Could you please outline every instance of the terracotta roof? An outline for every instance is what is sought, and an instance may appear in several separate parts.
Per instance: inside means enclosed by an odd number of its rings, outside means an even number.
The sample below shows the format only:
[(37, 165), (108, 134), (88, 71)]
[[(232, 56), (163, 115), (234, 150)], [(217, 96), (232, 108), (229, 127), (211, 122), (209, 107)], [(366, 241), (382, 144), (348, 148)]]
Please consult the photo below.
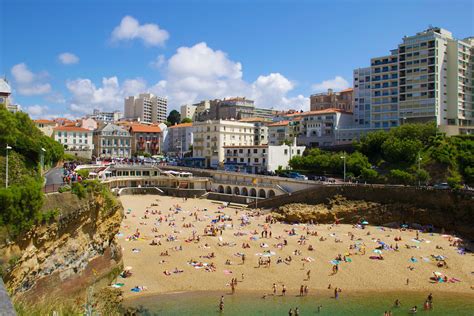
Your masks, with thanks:
[(43, 124), (56, 124), (56, 122), (52, 120), (42, 119), (38, 119), (33, 121), (36, 123)]
[(175, 128), (188, 127), (192, 127), (193, 125), (193, 123), (179, 123), (181, 124), (177, 124), (169, 126), (168, 128)]
[(348, 114), (352, 114), (352, 112), (348, 112), (340, 109), (334, 108), (330, 108), (328, 109), (312, 111), (311, 111), (300, 113), (301, 116), (315, 115), (324, 114), (343, 113)]
[(269, 146), (267, 145), (231, 145), (227, 146), (223, 146), (223, 148), (266, 148)]
[(286, 120), (282, 121), (274, 123), (268, 125), (269, 127), (276, 126), (286, 126), (288, 125), (290, 121)]
[(92, 132), (91, 130), (80, 127), (72, 126), (59, 126), (52, 129), (55, 131), (70, 131), (87, 132)]
[(348, 88), (346, 89), (345, 89), (339, 92), (352, 92), (353, 90), (353, 88)]
[(155, 125), (150, 125), (136, 124), (132, 124), (130, 127), (132, 132), (137, 133), (159, 133), (161, 132), (161, 128)]

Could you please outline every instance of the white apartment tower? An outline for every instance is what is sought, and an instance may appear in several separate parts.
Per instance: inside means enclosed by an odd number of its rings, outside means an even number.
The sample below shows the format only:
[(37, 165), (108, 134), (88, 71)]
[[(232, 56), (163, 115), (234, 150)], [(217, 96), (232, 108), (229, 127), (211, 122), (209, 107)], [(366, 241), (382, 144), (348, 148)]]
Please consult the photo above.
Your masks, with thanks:
[[(474, 37), (461, 40), (455, 39), (449, 31), (433, 26), (412, 36), (405, 36), (397, 49), (391, 51), (390, 55), (371, 59), (370, 76), (370, 85), (367, 84), (368, 67), (354, 70), (354, 127), (375, 129), (388, 128), (406, 123), (435, 121), (440, 130), (450, 135), (474, 133)], [(367, 102), (367, 89), (370, 89), (370, 103)], [(369, 111), (370, 123), (367, 124), (367, 115)], [(365, 82), (360, 82), (363, 76)]]
[(136, 119), (143, 123), (150, 124), (157, 124), (162, 123), (166, 121), (167, 107), (167, 99), (164, 97), (156, 96), (150, 93), (144, 93), (137, 96), (130, 96), (125, 99), (124, 110), (125, 114), (125, 118), (130, 119)]

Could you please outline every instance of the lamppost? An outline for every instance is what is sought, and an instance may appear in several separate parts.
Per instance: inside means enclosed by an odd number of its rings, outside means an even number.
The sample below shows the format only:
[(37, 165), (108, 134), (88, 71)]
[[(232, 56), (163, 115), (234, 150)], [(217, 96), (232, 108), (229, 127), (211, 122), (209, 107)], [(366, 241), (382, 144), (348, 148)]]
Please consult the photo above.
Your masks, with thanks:
[(40, 156), (41, 171), (41, 175), (44, 169), (44, 155), (46, 151), (46, 149), (42, 147), (41, 149)]
[(421, 157), (420, 152), (418, 152), (418, 186), (420, 186), (420, 178), (421, 162), (422, 158)]
[(344, 152), (342, 156), (339, 158), (343, 159), (343, 180), (345, 184), (346, 181), (346, 153)]
[(10, 150), (13, 148), (7, 144), (6, 147), (6, 178), (5, 183), (7, 189), (8, 187), (8, 150)]

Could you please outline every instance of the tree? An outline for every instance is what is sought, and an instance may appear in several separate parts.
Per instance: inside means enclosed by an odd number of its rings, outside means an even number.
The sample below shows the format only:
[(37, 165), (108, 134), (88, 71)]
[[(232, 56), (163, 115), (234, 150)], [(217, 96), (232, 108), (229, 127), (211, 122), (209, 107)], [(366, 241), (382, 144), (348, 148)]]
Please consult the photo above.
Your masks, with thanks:
[(169, 114), (167, 118), (167, 121), (172, 125), (178, 124), (181, 120), (181, 116), (179, 112), (176, 110), (172, 110)]
[(409, 173), (405, 171), (397, 169), (394, 169), (390, 171), (389, 176), (390, 181), (396, 184), (399, 184), (408, 185), (414, 182), (414, 177)]
[(378, 175), (377, 171), (374, 170), (369, 168), (364, 168), (363, 170), (362, 168), (360, 175), (363, 180), (371, 182), (375, 181), (378, 179)]
[(182, 123), (192, 123), (193, 122), (191, 118), (186, 117), (182, 119), (181, 122)]

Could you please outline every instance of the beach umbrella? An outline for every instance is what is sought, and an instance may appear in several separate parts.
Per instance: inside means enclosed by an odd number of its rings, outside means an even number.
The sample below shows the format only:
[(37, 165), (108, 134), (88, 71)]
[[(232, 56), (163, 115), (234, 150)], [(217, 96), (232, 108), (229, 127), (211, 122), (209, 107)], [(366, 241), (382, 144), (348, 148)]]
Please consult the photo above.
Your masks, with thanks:
[(364, 221), (363, 220), (362, 225), (368, 225), (369, 224), (368, 221)]
[(378, 249), (373, 250), (373, 252), (377, 254), (382, 254), (382, 251)]

